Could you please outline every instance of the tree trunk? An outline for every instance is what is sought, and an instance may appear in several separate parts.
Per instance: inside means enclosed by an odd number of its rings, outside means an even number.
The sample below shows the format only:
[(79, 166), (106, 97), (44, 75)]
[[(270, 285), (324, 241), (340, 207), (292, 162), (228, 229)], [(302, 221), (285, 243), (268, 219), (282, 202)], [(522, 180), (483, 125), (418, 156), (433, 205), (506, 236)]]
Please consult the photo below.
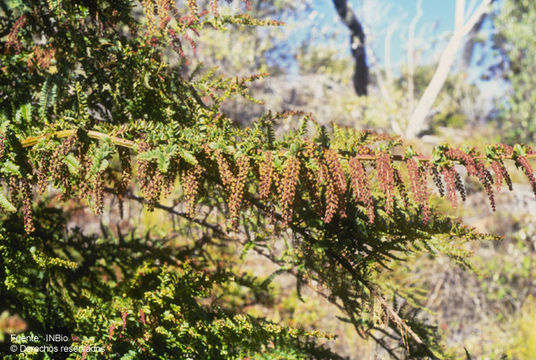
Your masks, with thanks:
[(334, 5), (341, 19), (350, 31), (350, 39), (352, 52), (355, 62), (355, 67), (353, 79), (354, 84), (354, 88), (358, 96), (363, 96), (367, 95), (367, 89), (369, 78), (368, 71), (368, 67), (366, 63), (365, 40), (365, 35), (361, 24), (352, 10), (348, 6), (347, 0), (333, 0)]

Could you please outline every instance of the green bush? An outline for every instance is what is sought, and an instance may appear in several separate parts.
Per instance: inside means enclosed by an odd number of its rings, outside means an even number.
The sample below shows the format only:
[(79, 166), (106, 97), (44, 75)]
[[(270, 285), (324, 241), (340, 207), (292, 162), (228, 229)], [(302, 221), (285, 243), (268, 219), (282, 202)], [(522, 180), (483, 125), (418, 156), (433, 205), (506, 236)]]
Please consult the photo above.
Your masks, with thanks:
[[(92, 346), (84, 353), (13, 353), (10, 335), (1, 345), (10, 358), (162, 358), (339, 358), (322, 344), (333, 336), (305, 328), (290, 328), (248, 315), (230, 301), (220, 301), (217, 295), (238, 284), (235, 297), (259, 304), (269, 296), (271, 281), (281, 272), (295, 276), (298, 295), (307, 283), (339, 309), (341, 321), (350, 322), (361, 336), (371, 336), (388, 352), (415, 358), (446, 355), (438, 331), (419, 316), (421, 287), (390, 270), (409, 257), (447, 255), (463, 266), (469, 266), (466, 241), (487, 238), (448, 216), (429, 201), (428, 178), (432, 176), (441, 193), (455, 205), (459, 193), (464, 199), (465, 190), (456, 166), (463, 166), (481, 182), (495, 208), (494, 191), (510, 179), (502, 161), (510, 159), (526, 172), (532, 185), (536, 185), (528, 159), (535, 156), (528, 147), (489, 146), (483, 154), (471, 148), (436, 147), (431, 157), (422, 156), (396, 138), (378, 134), (318, 126), (309, 115), (294, 112), (268, 113), (243, 130), (221, 112), (221, 104), (232, 96), (248, 96), (247, 84), (261, 75), (229, 79), (199, 65), (185, 67), (199, 32), (209, 27), (224, 30), (227, 23), (243, 26), (278, 25), (243, 15), (220, 15), (216, 1), (205, 11), (192, 0), (185, 9), (175, 7), (170, 0), (118, 1), (14, 0), (1, 7), (7, 26), (1, 41), (0, 106), (0, 172), (4, 189), (0, 193), (1, 220), (0, 253), (0, 311), (19, 315), (26, 323), (25, 335), (40, 335), (37, 345), (46, 345), (45, 334), (64, 334), (66, 346)], [(158, 237), (129, 218), (127, 228), (110, 229), (102, 224), (98, 236), (65, 225), (73, 218), (72, 206), (87, 205), (98, 214), (121, 218), (126, 201), (143, 203), (148, 210), (162, 209), (172, 216), (173, 234)], [(236, 251), (245, 256), (252, 251), (272, 261), (279, 269), (261, 279), (238, 272)], [(274, 126), (281, 118), (300, 117), (302, 125), (279, 139), (274, 136)], [(173, 198), (173, 207), (162, 204), (165, 198)], [(114, 199), (117, 209), (105, 200)]]

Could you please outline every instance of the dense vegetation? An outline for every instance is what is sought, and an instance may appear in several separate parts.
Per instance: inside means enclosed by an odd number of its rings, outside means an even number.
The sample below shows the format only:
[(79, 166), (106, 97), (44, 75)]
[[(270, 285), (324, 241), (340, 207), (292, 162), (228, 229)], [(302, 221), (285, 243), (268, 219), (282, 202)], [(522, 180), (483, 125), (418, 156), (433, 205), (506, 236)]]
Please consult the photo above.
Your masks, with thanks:
[[(177, 8), (171, 0), (118, 1), (17, 0), (1, 6), (5, 33), (1, 41), (0, 70), (0, 173), (2, 178), (0, 244), (0, 309), (25, 321), (17, 329), (41, 338), (34, 346), (50, 344), (42, 340), (46, 334), (66, 334), (65, 346), (80, 345), (79, 352), (12, 352), (9, 346), (28, 342), (7, 337), (0, 347), (10, 358), (218, 359), (223, 358), (341, 358), (324, 344), (335, 335), (316, 330), (276, 323), (247, 313), (248, 304), (271, 305), (273, 278), (284, 273), (293, 275), (299, 297), (304, 287), (310, 287), (344, 314), (339, 321), (350, 323), (361, 337), (371, 337), (392, 356), (415, 358), (451, 357), (435, 327), (419, 314), (424, 306), (421, 285), (401, 270), (405, 261), (420, 257), (446, 255), (462, 267), (470, 268), (468, 241), (495, 237), (475, 231), (448, 215), (427, 183), (432, 179), (440, 195), (446, 197), (454, 208), (467, 195), (460, 171), (476, 179), (495, 210), (495, 197), (505, 183), (512, 191), (508, 162), (522, 170), (536, 194), (536, 183), (529, 159), (536, 155), (528, 145), (490, 145), (485, 148), (438, 146), (426, 157), (396, 137), (317, 123), (311, 114), (296, 111), (267, 112), (244, 128), (239, 126), (221, 110), (229, 100), (241, 96), (252, 101), (247, 85), (265, 74), (231, 78), (194, 62), (192, 56), (204, 31), (230, 31), (236, 26), (277, 26), (279, 22), (220, 12), (217, 0), (203, 7), (190, 0), (185, 8)], [(143, 227), (125, 213), (126, 204), (133, 202), (169, 213), (168, 233)], [(238, 261), (252, 251), (276, 264), (276, 270), (259, 277), (238, 271)], [(115, 229), (101, 222), (99, 232), (87, 233), (75, 219), (85, 205), (104, 218), (117, 220)], [(275, 136), (276, 123), (292, 117), (301, 124), (282, 136)]]

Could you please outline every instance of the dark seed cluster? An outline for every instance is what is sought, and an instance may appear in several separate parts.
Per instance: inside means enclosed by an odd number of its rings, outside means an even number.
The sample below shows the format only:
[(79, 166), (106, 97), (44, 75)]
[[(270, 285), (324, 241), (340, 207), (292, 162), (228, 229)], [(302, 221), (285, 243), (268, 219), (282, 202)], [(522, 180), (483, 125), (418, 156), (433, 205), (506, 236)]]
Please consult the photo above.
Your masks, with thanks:
[(480, 182), (484, 187), (491, 205), (493, 211), (496, 211), (495, 199), (492, 185), (494, 180), (490, 172), (485, 167), (484, 163), (480, 160), (476, 159), (475, 162), (475, 166), (477, 170), (477, 176)]
[(432, 176), (434, 183), (436, 186), (439, 192), (440, 196), (444, 197), (445, 195), (445, 191), (441, 177), (440, 173), (439, 172), (435, 166), (431, 166)]

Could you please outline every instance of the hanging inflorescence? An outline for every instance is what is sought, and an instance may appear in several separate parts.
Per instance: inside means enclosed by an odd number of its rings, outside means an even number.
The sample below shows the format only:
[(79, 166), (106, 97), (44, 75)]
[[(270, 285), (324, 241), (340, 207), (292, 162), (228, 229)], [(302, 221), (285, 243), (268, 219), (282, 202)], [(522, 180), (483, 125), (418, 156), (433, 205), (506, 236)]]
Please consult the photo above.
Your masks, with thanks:
[(366, 171), (358, 156), (353, 156), (349, 162), (349, 170), (352, 188), (355, 199), (360, 202), (366, 207), (368, 218), (370, 224), (374, 223), (375, 216), (374, 211), (374, 205), (371, 191)]
[(386, 196), (386, 209), (387, 214), (391, 214), (393, 209), (394, 197), (394, 189), (395, 185), (394, 178), (394, 171), (391, 165), (391, 161), (390, 156), (387, 152), (382, 151), (377, 155), (376, 160), (376, 166), (378, 178), (378, 183), (381, 190)]
[(292, 221), (293, 209), (293, 205), (296, 193), (298, 177), (299, 176), (301, 164), (299, 159), (296, 156), (292, 155), (286, 160), (282, 176), (278, 186), (279, 200), (281, 211), (283, 226), (287, 226)]
[[(257, 196), (269, 209), (278, 211), (281, 223), (285, 226), (292, 224), (297, 204), (302, 208), (306, 202), (324, 224), (338, 221), (346, 216), (348, 206), (362, 206), (364, 218), (372, 225), (375, 221), (377, 208), (383, 207), (387, 216), (392, 215), (395, 203), (406, 209), (416, 207), (420, 212), (423, 223), (429, 223), (431, 212), (429, 202), (430, 192), (428, 186), (430, 175), (441, 196), (445, 196), (455, 208), (458, 203), (458, 194), (464, 202), (467, 195), (458, 167), (465, 167), (468, 176), (474, 176), (479, 180), (490, 199), (491, 207), (495, 210), (495, 193), (499, 193), (503, 182), (512, 190), (512, 182), (504, 160), (511, 159), (525, 173), (536, 194), (536, 180), (528, 158), (536, 155), (529, 149), (500, 145), (488, 148), (485, 158), (473, 149), (467, 151), (441, 146), (435, 149), (433, 159), (414, 154), (404, 157), (393, 155), (383, 147), (376, 151), (370, 146), (359, 145), (348, 155), (308, 140), (300, 150), (287, 153), (262, 150), (253, 153), (258, 155), (242, 154), (234, 157), (224, 153), (221, 149), (213, 150), (208, 142), (200, 146), (201, 151), (186, 162), (173, 155), (163, 159), (158, 146), (141, 140), (137, 145), (137, 157), (131, 156), (130, 149), (120, 146), (110, 148), (82, 140), (75, 134), (67, 137), (54, 148), (38, 149), (35, 158), (31, 163), (33, 176), (12, 175), (6, 178), (12, 201), (21, 203), (25, 219), (25, 229), (30, 233), (34, 228), (31, 219), (32, 185), (36, 185), (40, 194), (45, 192), (49, 183), (61, 191), (64, 198), (77, 196), (91, 198), (94, 210), (98, 213), (102, 213), (107, 182), (113, 185), (116, 196), (124, 196), (135, 173), (131, 165), (134, 158), (137, 163), (137, 183), (149, 209), (153, 209), (161, 198), (172, 194), (179, 174), (183, 190), (182, 197), (188, 217), (194, 218), (196, 205), (202, 185), (209, 186), (214, 179), (209, 168), (218, 170), (218, 180), (226, 194), (228, 217), (232, 229), (238, 228), (240, 213), (252, 205), (243, 201), (251, 188), (247, 184), (256, 184)], [(102, 156), (111, 158), (115, 152), (120, 162), (119, 180), (110, 181), (110, 162), (103, 160)], [(8, 147), (3, 136), (0, 140), (0, 152), (5, 158)], [(106, 155), (98, 155), (95, 149), (108, 149)], [(404, 161), (406, 171), (393, 164)], [(380, 198), (383, 205), (374, 204)], [(3, 210), (11, 208), (7, 204)]]
[(198, 164), (188, 168), (185, 173), (183, 181), (183, 188), (186, 206), (186, 213), (189, 218), (193, 218), (195, 215), (195, 206), (197, 199), (199, 191), (200, 181), (201, 176), (203, 173), (203, 168)]
[[(291, 111), (262, 117), (257, 128), (237, 129), (221, 112), (220, 104), (233, 95), (247, 95), (247, 84), (263, 74), (239, 78), (227, 78), (216, 71), (195, 70), (189, 77), (176, 76), (162, 55), (164, 49), (174, 48), (184, 59), (182, 44), (186, 40), (194, 52), (200, 31), (206, 27), (219, 27), (227, 23), (250, 25), (276, 25), (277, 21), (259, 21), (245, 15), (231, 16), (218, 14), (218, 0), (207, 1), (207, 10), (200, 9), (198, 0), (188, 0), (184, 11), (178, 9), (172, 0), (142, 0), (141, 5), (144, 15), (126, 25), (136, 24), (142, 35), (118, 41), (114, 28), (94, 29), (106, 39), (89, 57), (114, 74), (117, 69), (128, 71), (124, 64), (139, 65), (140, 76), (122, 77), (124, 81), (104, 90), (83, 79), (62, 85), (49, 75), (63, 44), (54, 40), (47, 43), (32, 44), (29, 40), (35, 25), (28, 26), (33, 15), (27, 14), (13, 19), (13, 25), (6, 39), (6, 53), (20, 53), (20, 65), (28, 67), (29, 73), (49, 76), (35, 88), (41, 92), (40, 100), (27, 104), (12, 104), (14, 111), (3, 113), (0, 131), (0, 174), (10, 193), (0, 196), (0, 208), (11, 213), (18, 205), (25, 216), (25, 228), (29, 233), (33, 228), (31, 221), (32, 186), (40, 197), (49, 190), (60, 192), (63, 200), (75, 197), (86, 200), (97, 213), (103, 213), (106, 193), (111, 192), (119, 197), (119, 205), (137, 186), (150, 211), (165, 197), (181, 194), (173, 203), (183, 203), (187, 217), (195, 218), (198, 201), (223, 201), (228, 206), (220, 207), (234, 230), (239, 226), (241, 213), (255, 207), (271, 214), (284, 225), (292, 225), (297, 216), (315, 216), (319, 224), (337, 224), (350, 214), (355, 214), (370, 224), (397, 216), (399, 210), (415, 211), (426, 224), (431, 218), (429, 185), (435, 183), (439, 195), (446, 197), (454, 207), (467, 196), (463, 180), (464, 173), (477, 179), (488, 196), (492, 209), (496, 207), (495, 194), (500, 192), (504, 182), (512, 191), (512, 181), (505, 162), (510, 159), (524, 173), (536, 194), (536, 181), (529, 159), (536, 157), (528, 146), (489, 145), (483, 155), (474, 149), (438, 146), (429, 158), (408, 150), (403, 157), (398, 150), (404, 150), (398, 139), (368, 131), (354, 132), (333, 128), (333, 137), (325, 127), (319, 127), (314, 141), (307, 137), (309, 116)], [(304, 126), (280, 140), (275, 139), (273, 121), (289, 116), (302, 116)], [(49, 7), (49, 16), (63, 20), (77, 31), (88, 31), (89, 24), (64, 17), (61, 8)], [(110, 96), (116, 100), (108, 121), (97, 120), (99, 101)], [(215, 200), (199, 195), (211, 192), (214, 187), (224, 191), (214, 193)], [(115, 55), (105, 59), (98, 58), (104, 48)], [(65, 57), (64, 61), (79, 65), (80, 59)], [(178, 181), (183, 191), (173, 193)], [(85, 50), (88, 44), (75, 44)], [(32, 115), (31, 107), (40, 109)]]

